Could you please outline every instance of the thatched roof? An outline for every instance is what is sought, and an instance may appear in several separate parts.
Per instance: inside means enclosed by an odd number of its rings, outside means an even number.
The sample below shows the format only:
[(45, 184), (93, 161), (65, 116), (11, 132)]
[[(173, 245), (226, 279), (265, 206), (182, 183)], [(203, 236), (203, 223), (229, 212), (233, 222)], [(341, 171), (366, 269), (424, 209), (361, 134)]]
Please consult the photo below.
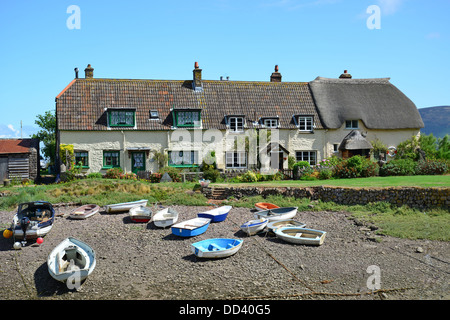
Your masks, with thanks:
[(339, 150), (353, 150), (368, 149), (372, 149), (373, 147), (370, 142), (366, 140), (366, 138), (362, 135), (360, 131), (356, 130), (352, 130), (343, 140), (339, 146)]
[(367, 128), (372, 129), (414, 129), (423, 128), (424, 124), (420, 115), (414, 103), (397, 88), (389, 82), (389, 78), (369, 79), (333, 79), (318, 77), (309, 83), (322, 123), (326, 127), (332, 129), (340, 128), (346, 120), (362, 120)]

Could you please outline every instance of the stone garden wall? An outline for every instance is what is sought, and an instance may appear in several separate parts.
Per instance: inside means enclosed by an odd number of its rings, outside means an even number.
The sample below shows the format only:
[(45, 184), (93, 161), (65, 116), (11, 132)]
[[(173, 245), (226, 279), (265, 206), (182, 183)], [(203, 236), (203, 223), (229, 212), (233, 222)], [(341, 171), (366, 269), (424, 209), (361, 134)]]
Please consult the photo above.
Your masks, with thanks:
[[(223, 188), (222, 195), (226, 197), (233, 197), (239, 199), (243, 197), (260, 196), (266, 197), (270, 195), (280, 195), (288, 197), (301, 198), (308, 198), (312, 200), (332, 201), (338, 204), (344, 204), (351, 205), (382, 201), (391, 203), (398, 206), (405, 205), (416, 208), (426, 208), (437, 207), (450, 208), (450, 188), (391, 187), (383, 188), (354, 188), (323, 186), (317, 186), (313, 187), (279, 187), (275, 188), (271, 187), (259, 187)], [(211, 198), (214, 190), (211, 188), (204, 188), (203, 191), (206, 197)]]

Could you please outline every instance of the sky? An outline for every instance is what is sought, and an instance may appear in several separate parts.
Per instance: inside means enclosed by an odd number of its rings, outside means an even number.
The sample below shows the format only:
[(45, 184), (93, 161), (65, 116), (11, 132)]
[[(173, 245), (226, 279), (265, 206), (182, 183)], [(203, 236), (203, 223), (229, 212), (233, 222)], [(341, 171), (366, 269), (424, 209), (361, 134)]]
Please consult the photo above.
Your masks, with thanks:
[(74, 67), (80, 68), (79, 77), (84, 77), (84, 70), (89, 63), (94, 69), (94, 78), (191, 80), (195, 61), (199, 62), (203, 79), (213, 80), (228, 76), (231, 80), (268, 81), (275, 65), (279, 66), (283, 81), (313, 81), (317, 76), (336, 78), (346, 69), (355, 78), (390, 78), (392, 83), (410, 98), (418, 108), (446, 105), (450, 105), (450, 0), (221, 0), (173, 1), (57, 0), (0, 0), (0, 138), (28, 137), (40, 129), (35, 123), (38, 115), (55, 110), (55, 97), (75, 78)]

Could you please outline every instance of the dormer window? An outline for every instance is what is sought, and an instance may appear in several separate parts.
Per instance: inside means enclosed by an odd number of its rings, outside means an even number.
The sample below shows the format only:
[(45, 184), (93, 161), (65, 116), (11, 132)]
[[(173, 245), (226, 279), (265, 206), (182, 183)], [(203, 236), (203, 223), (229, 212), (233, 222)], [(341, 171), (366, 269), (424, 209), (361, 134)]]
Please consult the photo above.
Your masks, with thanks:
[(108, 109), (108, 114), (109, 126), (112, 127), (134, 127), (135, 125), (135, 110), (133, 109), (110, 109), (109, 111)]
[(296, 124), (300, 132), (301, 131), (308, 132), (312, 132), (314, 127), (314, 125), (313, 116), (307, 116), (299, 115), (293, 118), (297, 120)]
[(359, 120), (346, 120), (345, 123), (345, 128), (348, 129), (357, 129), (359, 128), (358, 121)]
[(277, 118), (266, 118), (264, 119), (263, 120), (263, 124), (265, 128), (278, 128), (279, 122)]
[(200, 127), (201, 125), (200, 110), (180, 109), (178, 110), (174, 110), (174, 123), (176, 127), (183, 127), (187, 128), (192, 127)]
[(229, 130), (232, 132), (243, 132), (244, 130), (244, 117), (240, 116), (232, 116), (228, 118), (228, 122)]

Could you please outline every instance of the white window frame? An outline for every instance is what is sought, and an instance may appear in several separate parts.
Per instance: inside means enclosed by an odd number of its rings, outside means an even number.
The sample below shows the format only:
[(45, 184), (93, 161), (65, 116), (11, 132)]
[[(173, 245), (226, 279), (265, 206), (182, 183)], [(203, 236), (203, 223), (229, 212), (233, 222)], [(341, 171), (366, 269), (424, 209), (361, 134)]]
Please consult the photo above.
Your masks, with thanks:
[(309, 132), (313, 131), (314, 123), (314, 121), (313, 116), (298, 116), (298, 125), (299, 131), (308, 132)]
[(278, 128), (278, 126), (279, 122), (277, 118), (267, 118), (263, 120), (264, 127), (269, 128)]
[[(244, 129), (245, 121), (244, 117), (229, 117), (228, 120), (228, 126), (230, 131), (233, 132), (237, 133), (244, 132)], [(242, 122), (240, 125), (239, 122)]]
[(359, 129), (359, 121), (357, 120), (346, 120), (345, 123), (345, 129)]
[(244, 151), (238, 151), (236, 152), (232, 151), (230, 152), (226, 152), (225, 159), (226, 168), (232, 169), (239, 168), (247, 168), (247, 153)]
[[(306, 161), (311, 165), (316, 165), (317, 163), (317, 151), (311, 151), (299, 150), (295, 152), (296, 161), (298, 162), (301, 161)], [(313, 155), (313, 157), (310, 156)], [(314, 158), (313, 159), (313, 160), (310, 159)]]

